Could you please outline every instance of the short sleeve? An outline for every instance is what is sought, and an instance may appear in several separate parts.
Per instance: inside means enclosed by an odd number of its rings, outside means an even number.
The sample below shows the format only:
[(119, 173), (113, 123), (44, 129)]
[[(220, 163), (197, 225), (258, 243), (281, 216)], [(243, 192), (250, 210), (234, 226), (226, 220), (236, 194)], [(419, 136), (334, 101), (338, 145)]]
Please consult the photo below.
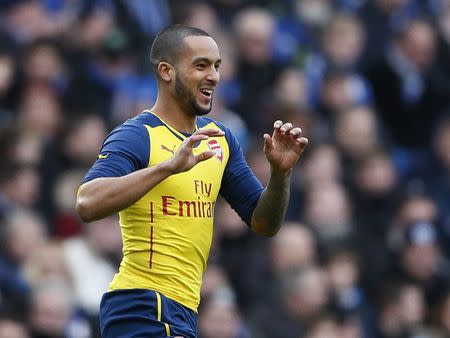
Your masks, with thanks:
[(222, 180), (220, 194), (240, 216), (243, 221), (250, 225), (253, 212), (262, 193), (264, 188), (252, 171), (244, 157), (242, 150), (238, 142), (229, 129), (218, 124), (225, 132), (225, 136), (229, 146), (230, 156)]
[(87, 182), (100, 177), (117, 177), (124, 176), (130, 173), (148, 166), (150, 151), (150, 141), (148, 132), (145, 126), (139, 121), (133, 119), (126, 122), (112, 131), (107, 137), (103, 144), (97, 160), (85, 176), (83, 183)]

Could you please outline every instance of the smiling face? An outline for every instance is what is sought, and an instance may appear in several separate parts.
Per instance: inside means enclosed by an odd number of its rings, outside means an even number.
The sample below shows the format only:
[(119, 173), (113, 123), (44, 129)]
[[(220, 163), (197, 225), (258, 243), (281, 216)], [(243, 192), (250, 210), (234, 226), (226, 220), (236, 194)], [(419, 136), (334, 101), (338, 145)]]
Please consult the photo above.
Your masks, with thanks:
[(214, 90), (219, 81), (220, 77), (218, 70), (221, 60), (219, 50), (217, 45), (211, 37), (203, 36), (188, 36), (183, 41), (182, 51), (178, 60), (175, 66), (176, 75), (174, 85), (174, 96), (178, 103), (187, 114), (204, 115), (210, 112), (212, 105)]

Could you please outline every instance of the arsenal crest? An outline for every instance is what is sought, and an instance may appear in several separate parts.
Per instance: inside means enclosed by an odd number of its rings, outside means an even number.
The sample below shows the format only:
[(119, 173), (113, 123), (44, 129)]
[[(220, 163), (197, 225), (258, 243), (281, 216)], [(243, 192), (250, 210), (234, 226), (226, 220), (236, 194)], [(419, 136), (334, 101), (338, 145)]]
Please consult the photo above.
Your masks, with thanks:
[(221, 162), (223, 159), (223, 154), (222, 149), (220, 145), (217, 141), (218, 140), (209, 140), (207, 144), (208, 144), (209, 149), (215, 154), (216, 158), (220, 160)]

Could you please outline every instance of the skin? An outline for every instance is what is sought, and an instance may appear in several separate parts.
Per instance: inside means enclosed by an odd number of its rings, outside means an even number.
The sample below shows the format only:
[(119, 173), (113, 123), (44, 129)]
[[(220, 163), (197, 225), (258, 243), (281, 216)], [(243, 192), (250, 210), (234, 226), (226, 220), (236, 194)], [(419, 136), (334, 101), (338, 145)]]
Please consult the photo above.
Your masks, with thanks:
[[(217, 44), (212, 38), (204, 36), (189, 36), (184, 39), (179, 58), (174, 65), (164, 62), (160, 62), (157, 69), (158, 77), (158, 97), (152, 111), (178, 130), (193, 134), (183, 142), (172, 158), (155, 166), (142, 169), (121, 177), (98, 178), (82, 185), (78, 191), (76, 208), (83, 221), (88, 222), (103, 218), (131, 206), (141, 198), (150, 190), (169, 176), (189, 170), (197, 164), (214, 156), (213, 152), (207, 151), (197, 155), (193, 155), (193, 146), (199, 141), (206, 140), (210, 137), (224, 137), (224, 132), (211, 129), (203, 129), (195, 131), (196, 116), (206, 114), (211, 110), (213, 94), (209, 97), (202, 94), (200, 88), (214, 90), (220, 79), (219, 70), (221, 60)], [(274, 236), (280, 227), (284, 217), (289, 198), (289, 182), (291, 171), (301, 155), (308, 142), (306, 138), (301, 136), (301, 129), (289, 123), (275, 121), (273, 133), (264, 135), (264, 152), (271, 168), (271, 174), (268, 185), (262, 194), (252, 216), (251, 229), (262, 236)]]

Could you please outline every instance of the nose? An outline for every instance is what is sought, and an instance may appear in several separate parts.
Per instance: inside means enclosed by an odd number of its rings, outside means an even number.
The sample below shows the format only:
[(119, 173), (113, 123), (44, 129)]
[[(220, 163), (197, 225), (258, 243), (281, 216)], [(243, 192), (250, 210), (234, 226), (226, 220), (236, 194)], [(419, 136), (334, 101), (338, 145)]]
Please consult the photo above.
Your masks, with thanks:
[(208, 72), (206, 79), (211, 82), (215, 85), (219, 82), (220, 78), (220, 74), (218, 70), (214, 67), (213, 66), (210, 72)]

